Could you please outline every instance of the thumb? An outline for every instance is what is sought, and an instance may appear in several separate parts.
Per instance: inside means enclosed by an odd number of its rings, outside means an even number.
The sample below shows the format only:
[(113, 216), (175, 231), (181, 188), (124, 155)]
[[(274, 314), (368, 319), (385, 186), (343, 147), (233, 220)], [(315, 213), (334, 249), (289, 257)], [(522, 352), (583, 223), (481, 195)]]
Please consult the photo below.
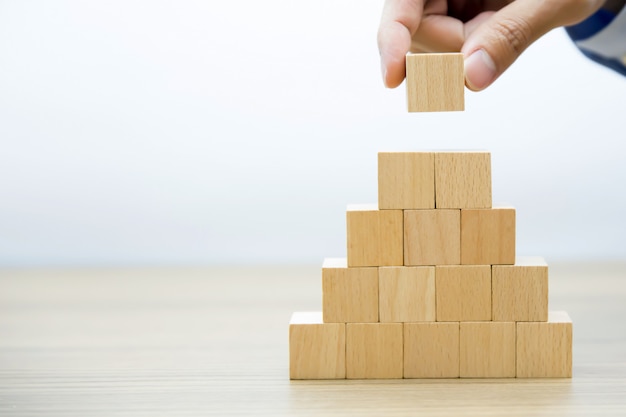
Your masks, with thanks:
[(547, 2), (542, 0), (527, 0), (523, 1), (515, 1), (491, 15), (489, 19), (476, 26), (472, 32), (468, 34), (461, 50), (465, 58), (465, 74), (467, 87), (475, 91), (480, 91), (492, 84), (522, 53), (530, 45), (553, 28), (581, 20), (588, 15), (594, 12), (596, 8), (593, 1), (586, 1), (588, 7), (581, 7), (582, 1)]

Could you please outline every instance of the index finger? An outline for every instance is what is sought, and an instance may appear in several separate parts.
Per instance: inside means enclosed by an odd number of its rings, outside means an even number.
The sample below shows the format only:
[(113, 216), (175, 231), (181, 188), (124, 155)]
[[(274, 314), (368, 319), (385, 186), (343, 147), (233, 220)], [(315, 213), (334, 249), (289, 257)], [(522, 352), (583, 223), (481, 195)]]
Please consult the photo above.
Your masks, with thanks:
[(417, 30), (422, 19), (424, 4), (423, 0), (386, 0), (384, 6), (378, 32), (378, 46), (381, 59), (381, 67), (383, 74), (383, 80), (386, 86), (392, 88), (400, 85), (405, 77), (405, 54), (410, 51), (412, 36)]

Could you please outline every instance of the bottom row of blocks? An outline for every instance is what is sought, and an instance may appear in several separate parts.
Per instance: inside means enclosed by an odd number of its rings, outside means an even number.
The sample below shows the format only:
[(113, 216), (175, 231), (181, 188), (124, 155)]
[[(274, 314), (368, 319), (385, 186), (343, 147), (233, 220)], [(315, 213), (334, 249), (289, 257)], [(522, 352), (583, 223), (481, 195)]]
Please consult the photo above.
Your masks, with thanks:
[(548, 322), (427, 322), (403, 323), (323, 323), (321, 312), (311, 313), (294, 313), (290, 325), (290, 379), (322, 379), (431, 378), (485, 377), (493, 378), (572, 377), (572, 322), (566, 312), (550, 312)]

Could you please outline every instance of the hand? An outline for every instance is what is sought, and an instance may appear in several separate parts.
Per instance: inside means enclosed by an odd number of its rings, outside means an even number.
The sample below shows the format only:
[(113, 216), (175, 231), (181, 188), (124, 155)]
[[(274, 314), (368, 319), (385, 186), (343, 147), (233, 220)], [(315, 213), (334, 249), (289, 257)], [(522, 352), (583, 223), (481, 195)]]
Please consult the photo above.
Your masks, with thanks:
[(529, 45), (554, 28), (578, 23), (597, 11), (603, 4), (603, 0), (396, 0), (386, 0), (378, 33), (378, 43), (384, 82), (387, 87), (397, 87), (405, 78), (405, 56), (407, 52), (462, 52), (465, 58), (465, 78), (467, 87), (475, 91), (483, 90), (495, 81), (517, 58)]

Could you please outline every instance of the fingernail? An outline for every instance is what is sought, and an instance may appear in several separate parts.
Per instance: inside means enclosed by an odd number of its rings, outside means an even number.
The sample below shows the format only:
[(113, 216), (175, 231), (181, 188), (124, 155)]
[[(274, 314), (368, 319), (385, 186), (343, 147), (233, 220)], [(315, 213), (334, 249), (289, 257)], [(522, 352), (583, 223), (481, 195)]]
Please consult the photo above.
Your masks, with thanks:
[(471, 54), (465, 61), (465, 74), (468, 87), (473, 90), (482, 90), (491, 84), (496, 79), (496, 68), (494, 62), (487, 52), (483, 49), (479, 49)]

